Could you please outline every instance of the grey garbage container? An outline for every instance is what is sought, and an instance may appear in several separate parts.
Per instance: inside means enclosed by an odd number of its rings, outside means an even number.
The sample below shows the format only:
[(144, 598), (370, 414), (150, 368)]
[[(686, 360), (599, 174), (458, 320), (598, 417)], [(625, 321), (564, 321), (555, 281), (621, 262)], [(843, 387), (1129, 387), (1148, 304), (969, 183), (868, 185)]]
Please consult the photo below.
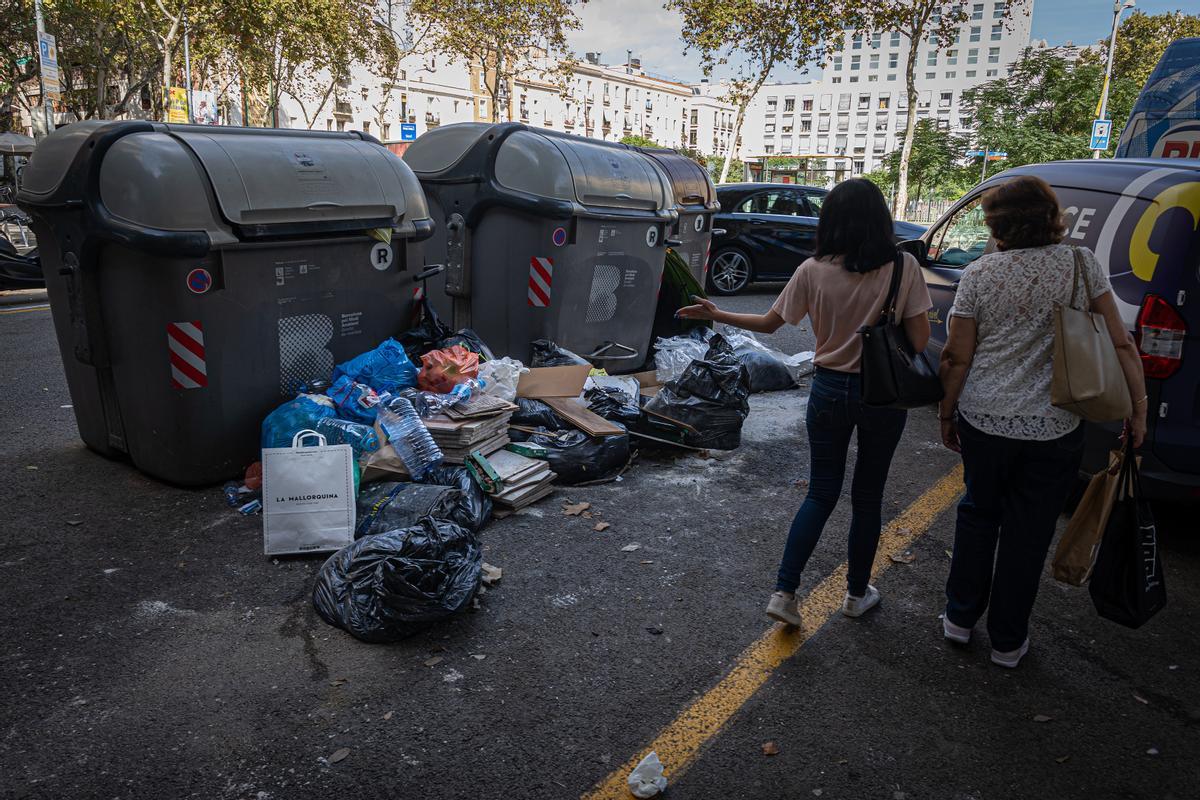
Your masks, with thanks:
[(235, 476), (257, 457), (262, 417), (305, 382), (329, 377), (334, 365), (407, 328), (412, 317), (416, 242), (433, 231), (419, 183), (399, 158), (362, 134), (91, 121), (66, 126), (42, 142), (26, 170), (17, 203), (31, 215), (40, 246), (54, 322), (80, 433), (86, 445), (107, 456), (127, 454), (136, 467), (158, 478), (181, 485), (204, 485)]
[(647, 148), (633, 148), (656, 163), (668, 177), (679, 217), (669, 232), (669, 245), (682, 258), (697, 281), (703, 287), (712, 235), (712, 218), (720, 209), (715, 187), (706, 169), (695, 161), (671, 149)]
[(471, 326), (497, 354), (529, 361), (531, 340), (549, 338), (611, 371), (634, 370), (646, 357), (664, 262), (667, 233), (677, 217), (665, 174), (653, 162), (626, 147), (511, 123), (495, 124), (462, 123), (429, 131), (408, 148), (404, 157), (422, 183), (438, 231), (426, 244), (426, 260), (446, 264), (444, 276), (429, 284), (430, 298), (437, 310), (451, 314), (455, 328)]

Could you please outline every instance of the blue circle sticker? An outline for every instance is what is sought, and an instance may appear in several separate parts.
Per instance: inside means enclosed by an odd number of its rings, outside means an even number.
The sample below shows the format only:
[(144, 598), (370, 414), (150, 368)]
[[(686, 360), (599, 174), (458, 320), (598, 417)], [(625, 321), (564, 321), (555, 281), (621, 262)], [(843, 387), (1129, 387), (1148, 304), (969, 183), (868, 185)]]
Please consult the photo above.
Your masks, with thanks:
[(200, 268), (196, 268), (189, 272), (186, 279), (187, 288), (193, 293), (198, 294), (206, 293), (211, 287), (213, 282), (211, 274), (206, 269)]
[(557, 227), (552, 234), (552, 241), (555, 246), (561, 247), (565, 245), (567, 241), (567, 231), (562, 227)]

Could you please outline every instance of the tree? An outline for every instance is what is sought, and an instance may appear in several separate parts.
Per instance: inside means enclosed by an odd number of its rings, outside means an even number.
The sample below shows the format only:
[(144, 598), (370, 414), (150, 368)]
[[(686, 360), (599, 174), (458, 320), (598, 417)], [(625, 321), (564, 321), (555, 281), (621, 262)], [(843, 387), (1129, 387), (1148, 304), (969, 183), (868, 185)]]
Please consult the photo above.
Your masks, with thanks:
[[(1188, 15), (1180, 11), (1155, 15), (1148, 15), (1139, 10), (1126, 17), (1120, 26), (1114, 54), (1113, 69), (1114, 78), (1123, 77), (1140, 87), (1144, 85), (1168, 44), (1179, 38), (1200, 36), (1200, 15)], [(1106, 51), (1109, 39), (1105, 38), (1102, 43)]]
[[(923, 199), (945, 199), (959, 196), (976, 182), (978, 173), (974, 167), (962, 165), (962, 155), (967, 145), (963, 139), (938, 126), (933, 120), (923, 119), (915, 124), (910, 152), (908, 180), (915, 188), (915, 199), (919, 202)], [(898, 190), (901, 149), (886, 155), (879, 169), (864, 176), (876, 183), (889, 197)]]
[[(900, 33), (908, 42), (909, 46), (905, 66), (907, 109), (904, 141), (899, 158), (894, 213), (901, 215), (907, 204), (910, 161), (917, 116), (918, 93), (916, 85), (917, 62), (921, 52), (918, 48), (924, 43), (929, 47), (927, 51), (939, 52), (957, 42), (962, 25), (970, 16), (972, 3), (961, 0), (867, 0), (859, 8), (858, 33)], [(997, 7), (1002, 15), (1000, 19), (1007, 24), (1014, 12), (1029, 13), (1028, 0), (1010, 0), (1005, 4)]]
[[(1003, 167), (1056, 160), (1087, 157), (1090, 130), (1103, 80), (1104, 66), (1100, 57), (1082, 57), (1074, 61), (1047, 50), (1029, 50), (1011, 66), (1011, 74), (963, 92), (963, 106), (974, 122), (973, 138), (977, 147), (1008, 152)], [(1140, 88), (1129, 78), (1114, 72), (1109, 103), (1111, 118), (1123, 127)]]
[(619, 141), (622, 144), (638, 147), (657, 148), (661, 146), (653, 140), (643, 136), (634, 134), (630, 134), (622, 137)]
[(666, 7), (679, 11), (683, 20), (682, 37), (688, 50), (698, 51), (705, 75), (711, 75), (714, 67), (734, 63), (738, 66), (737, 76), (728, 81), (724, 99), (735, 106), (732, 144), (726, 154), (718, 182), (725, 183), (738, 146), (746, 109), (776, 67), (783, 65), (799, 68), (819, 59), (853, 17), (849, 3), (834, 0), (812, 4), (803, 0), (667, 0)]
[(417, 16), (432, 21), (430, 36), (432, 50), (465, 60), (470, 69), (482, 71), (484, 87), (491, 100), (490, 118), (495, 123), (511, 117), (509, 95), (513, 79), (531, 74), (564, 84), (572, 68), (565, 34), (581, 26), (572, 6), (575, 0), (412, 0), (410, 11)]
[(733, 182), (740, 182), (745, 180), (744, 164), (740, 161), (734, 161), (731, 165), (725, 157), (715, 156), (709, 156), (704, 158), (705, 165), (714, 183)]

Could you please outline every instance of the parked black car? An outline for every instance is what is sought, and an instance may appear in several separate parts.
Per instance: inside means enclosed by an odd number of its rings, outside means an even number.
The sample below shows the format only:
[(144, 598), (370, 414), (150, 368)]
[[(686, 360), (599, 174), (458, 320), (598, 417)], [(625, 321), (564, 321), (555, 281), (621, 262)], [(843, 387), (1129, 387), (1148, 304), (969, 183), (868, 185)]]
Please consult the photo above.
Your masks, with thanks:
[[(740, 183), (717, 186), (717, 196), (722, 209), (714, 218), (707, 282), (710, 292), (725, 295), (737, 293), (753, 280), (788, 280), (799, 265), (813, 253), (818, 214), (827, 189), (794, 184)], [(925, 231), (926, 227), (904, 222), (895, 222), (896, 241), (916, 239)]]

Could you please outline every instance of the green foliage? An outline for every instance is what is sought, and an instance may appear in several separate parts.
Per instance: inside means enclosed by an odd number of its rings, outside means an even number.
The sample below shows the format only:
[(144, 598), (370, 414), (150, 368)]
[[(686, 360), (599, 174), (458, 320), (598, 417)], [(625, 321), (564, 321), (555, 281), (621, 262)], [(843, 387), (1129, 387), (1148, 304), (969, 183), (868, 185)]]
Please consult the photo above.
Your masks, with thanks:
[(640, 135), (630, 134), (622, 137), (619, 141), (623, 144), (638, 147), (645, 147), (656, 148), (661, 146), (656, 141)]
[[(1148, 15), (1141, 11), (1133, 11), (1120, 25), (1114, 56), (1113, 73), (1115, 78), (1126, 79), (1140, 87), (1144, 85), (1167, 45), (1179, 38), (1200, 36), (1200, 15), (1188, 14), (1178, 11), (1156, 15)], [(1108, 42), (1107, 37), (1102, 43), (1106, 50)]]
[[(707, 156), (703, 161), (714, 183), (721, 183), (720, 177), (726, 160), (724, 156)], [(725, 181), (733, 183), (745, 181), (744, 167), (741, 161), (733, 160), (729, 166)]]
[[(978, 167), (963, 167), (962, 160), (967, 144), (963, 139), (937, 127), (931, 119), (921, 119), (915, 126), (909, 162), (909, 184), (915, 199), (944, 199), (957, 197), (977, 181)], [(876, 183), (888, 196), (892, 196), (898, 187), (901, 151), (897, 150), (886, 156), (879, 169), (864, 176)]]

